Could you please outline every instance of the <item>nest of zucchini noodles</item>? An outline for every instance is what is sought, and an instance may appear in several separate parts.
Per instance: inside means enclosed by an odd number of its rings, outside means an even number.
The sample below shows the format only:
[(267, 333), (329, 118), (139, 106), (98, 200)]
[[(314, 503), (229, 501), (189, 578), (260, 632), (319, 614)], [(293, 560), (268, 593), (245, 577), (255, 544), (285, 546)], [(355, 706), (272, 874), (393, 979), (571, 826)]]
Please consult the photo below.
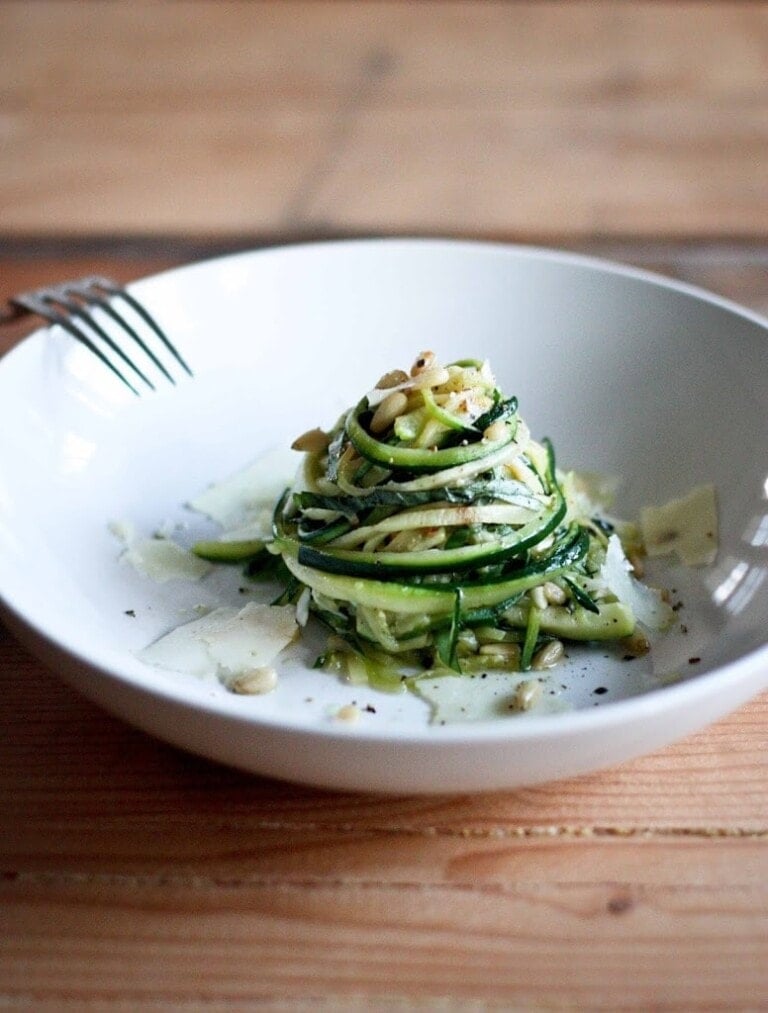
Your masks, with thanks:
[(281, 556), (289, 578), (280, 602), (296, 601), (302, 619), (309, 611), (330, 629), (328, 649), (317, 664), (383, 689), (394, 689), (427, 672), (475, 673), (493, 669), (522, 671), (550, 668), (563, 654), (563, 642), (616, 640), (633, 635), (637, 623), (630, 602), (618, 598), (607, 560), (612, 542), (624, 568), (627, 562), (616, 529), (626, 545), (634, 537), (632, 528), (606, 518), (573, 476), (557, 472), (551, 442), (533, 440), (518, 411), (517, 399), (501, 393), (487, 363), (467, 359), (441, 367), (430, 352), (420, 354), (410, 372), (392, 371), (327, 433), (317, 429), (299, 438), (293, 446), (306, 452), (302, 479), (282, 496), (274, 512), (272, 553)]

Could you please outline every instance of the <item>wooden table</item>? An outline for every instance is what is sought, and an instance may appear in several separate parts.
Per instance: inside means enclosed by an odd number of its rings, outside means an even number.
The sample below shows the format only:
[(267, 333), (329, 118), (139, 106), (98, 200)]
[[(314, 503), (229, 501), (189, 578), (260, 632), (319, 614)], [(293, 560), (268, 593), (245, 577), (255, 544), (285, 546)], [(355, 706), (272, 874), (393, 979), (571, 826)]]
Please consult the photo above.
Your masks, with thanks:
[[(4, 294), (97, 269), (125, 280), (211, 253), (309, 235), (423, 232), (544, 241), (624, 260), (694, 281), (768, 313), (768, 8), (762, 4), (178, 4), (155, 6), (35, 3), (0, 6), (0, 95), (0, 290)], [(768, 694), (722, 722), (661, 752), (598, 774), (524, 791), (476, 796), (390, 799), (325, 793), (249, 777), (178, 752), (103, 714), (47, 672), (0, 626), (0, 1008), (209, 1010), (315, 1007), (332, 1009), (569, 1007), (619, 1009), (766, 1008), (768, 997)], [(0, 333), (0, 353), (21, 334)]]

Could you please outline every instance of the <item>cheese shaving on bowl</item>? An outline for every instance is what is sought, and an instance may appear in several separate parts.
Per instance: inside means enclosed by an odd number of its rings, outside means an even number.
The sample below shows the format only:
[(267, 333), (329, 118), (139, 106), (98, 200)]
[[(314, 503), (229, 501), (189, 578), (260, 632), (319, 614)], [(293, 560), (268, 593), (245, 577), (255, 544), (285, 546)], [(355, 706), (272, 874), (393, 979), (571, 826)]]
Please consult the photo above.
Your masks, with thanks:
[(616, 597), (630, 607), (636, 619), (651, 630), (659, 631), (668, 627), (674, 621), (674, 613), (670, 605), (664, 601), (659, 591), (644, 584), (632, 576), (632, 567), (625, 554), (619, 538), (615, 535), (611, 535), (600, 574), (605, 584)]
[[(175, 628), (139, 653), (141, 660), (158, 667), (201, 677), (216, 678), (242, 693), (242, 680), (272, 665), (277, 656), (294, 640), (298, 630), (294, 606), (272, 606), (250, 602), (243, 608), (221, 607), (198, 619)], [(276, 680), (267, 688), (274, 688)]]
[(120, 562), (131, 566), (143, 576), (158, 583), (164, 583), (175, 580), (198, 581), (212, 569), (210, 564), (167, 537), (146, 538), (138, 535), (134, 525), (128, 521), (114, 521), (109, 526), (111, 532), (126, 547), (120, 557)]
[(640, 522), (643, 539), (648, 556), (655, 557), (675, 553), (686, 566), (703, 566), (712, 564), (716, 557), (718, 545), (718, 524), (716, 498), (714, 485), (704, 484), (693, 488), (683, 497), (672, 500), (660, 506), (647, 506), (641, 510)]

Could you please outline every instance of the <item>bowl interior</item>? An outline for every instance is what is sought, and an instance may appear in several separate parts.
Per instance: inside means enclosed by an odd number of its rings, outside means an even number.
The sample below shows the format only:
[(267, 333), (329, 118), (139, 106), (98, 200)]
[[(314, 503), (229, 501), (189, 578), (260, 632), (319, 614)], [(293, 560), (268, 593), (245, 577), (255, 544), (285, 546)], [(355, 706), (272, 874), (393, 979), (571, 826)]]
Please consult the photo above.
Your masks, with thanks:
[[(238, 598), (238, 576), (230, 571), (202, 584), (152, 585), (117, 563), (119, 547), (108, 530), (110, 520), (128, 519), (149, 533), (168, 521), (186, 537), (201, 529), (182, 505), (209, 484), (314, 425), (328, 426), (387, 370), (407, 367), (421, 349), (433, 349), (441, 359), (488, 357), (504, 389), (515, 394), (534, 435), (552, 437), (560, 465), (621, 477), (616, 513), (631, 518), (643, 504), (662, 502), (703, 481), (716, 483), (720, 516), (720, 550), (714, 566), (699, 570), (663, 563), (658, 575), (682, 603), (681, 627), (651, 659), (628, 663), (589, 648), (574, 652), (564, 694), (577, 711), (657, 690), (667, 681), (694, 680), (761, 647), (765, 643), (767, 514), (765, 446), (768, 349), (764, 322), (715, 298), (635, 272), (572, 256), (528, 249), (441, 242), (377, 241), (288, 248), (233, 256), (145, 279), (132, 288), (166, 328), (194, 368), (196, 379), (135, 399), (85, 351), (56, 329), (40, 331), (11, 353), (0, 366), (0, 591), (8, 607), (65, 649), (104, 670), (193, 704), (266, 721), (312, 726), (350, 691), (309, 667), (321, 640), (311, 637), (289, 657), (279, 691), (258, 701), (234, 699), (219, 687), (145, 668), (133, 652), (204, 605)], [(421, 700), (375, 697), (383, 724), (390, 734), (419, 734), (428, 727)], [(596, 685), (608, 685), (611, 691), (596, 698)]]

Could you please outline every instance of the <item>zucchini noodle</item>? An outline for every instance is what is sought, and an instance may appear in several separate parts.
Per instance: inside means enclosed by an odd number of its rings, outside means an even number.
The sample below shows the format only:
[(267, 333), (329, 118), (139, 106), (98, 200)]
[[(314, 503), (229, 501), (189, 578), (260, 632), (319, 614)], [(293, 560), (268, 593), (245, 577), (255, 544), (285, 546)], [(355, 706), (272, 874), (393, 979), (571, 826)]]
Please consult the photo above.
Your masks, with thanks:
[(275, 508), (270, 553), (283, 559), (286, 587), (278, 602), (298, 601), (330, 629), (329, 646), (317, 665), (384, 689), (398, 689), (427, 672), (475, 673), (493, 669), (520, 671), (543, 669), (563, 654), (552, 642), (621, 640), (637, 633), (631, 594), (619, 600), (605, 563), (612, 540), (623, 562), (634, 547), (634, 528), (606, 517), (573, 476), (558, 472), (551, 442), (533, 440), (518, 412), (517, 398), (502, 394), (487, 363), (467, 359), (442, 367), (425, 351), (409, 372), (392, 371), (327, 433), (315, 429), (293, 444), (306, 453), (301, 480), (283, 495)]

